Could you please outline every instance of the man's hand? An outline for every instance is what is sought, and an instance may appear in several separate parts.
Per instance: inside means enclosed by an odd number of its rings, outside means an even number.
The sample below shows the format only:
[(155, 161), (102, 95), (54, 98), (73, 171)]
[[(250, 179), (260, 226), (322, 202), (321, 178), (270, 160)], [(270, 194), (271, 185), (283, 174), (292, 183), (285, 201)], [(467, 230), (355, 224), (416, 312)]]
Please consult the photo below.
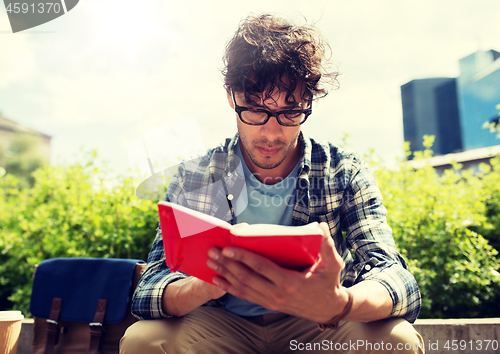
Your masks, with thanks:
[(188, 277), (174, 282), (168, 285), (165, 289), (162, 301), (163, 311), (169, 315), (178, 316), (182, 316), (190, 312), (210, 300), (219, 298), (225, 294), (226, 292), (221, 288), (194, 277)]
[(193, 278), (193, 281), (199, 282), (198, 287), (200, 294), (208, 301), (213, 299), (217, 299), (226, 294), (226, 291), (219, 287), (206, 282), (197, 278)]
[(222, 250), (216, 248), (210, 249), (208, 265), (222, 276), (213, 278), (214, 283), (224, 290), (238, 297), (261, 305), (268, 309), (285, 313), (308, 319), (315, 322), (324, 323), (342, 312), (348, 301), (348, 293), (340, 286), (340, 274), (344, 264), (342, 259), (336, 250), (335, 246), (326, 223), (321, 223), (320, 227), (324, 233), (318, 261), (312, 266), (301, 272), (282, 268), (266, 258), (241, 248), (235, 247), (227, 247)]
[[(189, 277), (175, 281), (165, 288), (162, 300), (162, 307), (164, 312), (170, 315), (177, 316), (182, 316), (187, 314), (196, 308), (213, 299), (217, 299), (224, 295), (226, 291), (220, 287), (218, 287), (194, 277)], [(248, 225), (247, 223), (241, 223), (233, 226), (238, 227)]]

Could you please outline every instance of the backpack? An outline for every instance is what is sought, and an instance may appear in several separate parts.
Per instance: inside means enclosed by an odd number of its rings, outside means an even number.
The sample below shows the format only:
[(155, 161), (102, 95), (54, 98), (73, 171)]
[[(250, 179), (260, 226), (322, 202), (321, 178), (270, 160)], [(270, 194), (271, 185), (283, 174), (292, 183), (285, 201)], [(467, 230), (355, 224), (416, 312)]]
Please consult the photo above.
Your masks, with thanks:
[(56, 258), (42, 261), (35, 269), (30, 309), (34, 319), (32, 349), (32, 354), (114, 354), (119, 352), (119, 342), (126, 329), (137, 320), (130, 312), (130, 300), (146, 264), (140, 260), (91, 258)]

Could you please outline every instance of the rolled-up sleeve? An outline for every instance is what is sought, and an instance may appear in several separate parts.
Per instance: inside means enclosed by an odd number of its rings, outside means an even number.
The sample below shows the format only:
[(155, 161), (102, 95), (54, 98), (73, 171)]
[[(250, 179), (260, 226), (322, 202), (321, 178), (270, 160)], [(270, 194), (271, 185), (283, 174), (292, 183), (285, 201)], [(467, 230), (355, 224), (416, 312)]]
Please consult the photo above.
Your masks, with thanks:
[(357, 275), (354, 283), (369, 279), (380, 283), (387, 288), (393, 301), (392, 317), (403, 317), (412, 324), (420, 313), (421, 297), (415, 278), (407, 269), (406, 262), (397, 250), (392, 234), (392, 230), (387, 223), (387, 212), (382, 203), (382, 197), (378, 187), (366, 164), (360, 163), (353, 172), (344, 196), (345, 200), (341, 221), (346, 230), (346, 242), (354, 257), (353, 269)]
[(131, 309), (134, 316), (140, 319), (154, 319), (171, 317), (163, 311), (162, 304), (163, 293), (167, 285), (175, 281), (187, 277), (187, 275), (181, 272), (176, 272), (172, 273), (166, 263), (163, 246), (162, 234), (160, 228), (158, 228), (156, 237), (153, 246), (149, 255), (147, 265), (145, 270), (134, 293)]
[[(166, 262), (161, 228), (158, 225), (156, 236), (153, 245), (149, 254), (146, 268), (141, 277), (132, 299), (131, 306), (131, 310), (133, 315), (140, 319), (155, 319), (171, 317), (163, 311), (162, 300), (164, 291), (167, 285), (175, 281), (189, 276), (179, 271), (172, 273)], [(174, 176), (169, 186), (165, 200), (175, 203), (180, 204), (179, 196), (182, 196), (182, 175), (183, 171), (181, 167)]]

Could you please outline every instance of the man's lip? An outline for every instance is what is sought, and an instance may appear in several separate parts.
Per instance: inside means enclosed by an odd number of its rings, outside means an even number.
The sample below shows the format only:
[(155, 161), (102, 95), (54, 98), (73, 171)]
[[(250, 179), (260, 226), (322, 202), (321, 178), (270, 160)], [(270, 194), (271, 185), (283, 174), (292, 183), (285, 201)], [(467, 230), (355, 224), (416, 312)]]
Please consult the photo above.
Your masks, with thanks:
[(268, 148), (266, 147), (259, 147), (258, 145), (257, 149), (261, 152), (261, 154), (268, 156), (271, 156), (277, 153), (280, 149), (279, 147)]

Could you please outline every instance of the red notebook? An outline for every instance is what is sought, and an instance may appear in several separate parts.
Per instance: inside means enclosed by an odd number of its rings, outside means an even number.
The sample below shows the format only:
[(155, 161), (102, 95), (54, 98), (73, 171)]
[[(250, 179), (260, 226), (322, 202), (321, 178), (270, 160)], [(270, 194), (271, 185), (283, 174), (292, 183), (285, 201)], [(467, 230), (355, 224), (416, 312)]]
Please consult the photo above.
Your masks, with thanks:
[(264, 256), (283, 267), (300, 271), (314, 264), (317, 259), (322, 240), (322, 233), (317, 222), (299, 227), (262, 224), (250, 225), (236, 228), (222, 220), (172, 203), (160, 202), (158, 206), (160, 223), (162, 231), (166, 262), (173, 273), (178, 270), (213, 284), (212, 279), (218, 274), (206, 265), (208, 258), (208, 250), (215, 246), (221, 248), (232, 245), (244, 248)]

